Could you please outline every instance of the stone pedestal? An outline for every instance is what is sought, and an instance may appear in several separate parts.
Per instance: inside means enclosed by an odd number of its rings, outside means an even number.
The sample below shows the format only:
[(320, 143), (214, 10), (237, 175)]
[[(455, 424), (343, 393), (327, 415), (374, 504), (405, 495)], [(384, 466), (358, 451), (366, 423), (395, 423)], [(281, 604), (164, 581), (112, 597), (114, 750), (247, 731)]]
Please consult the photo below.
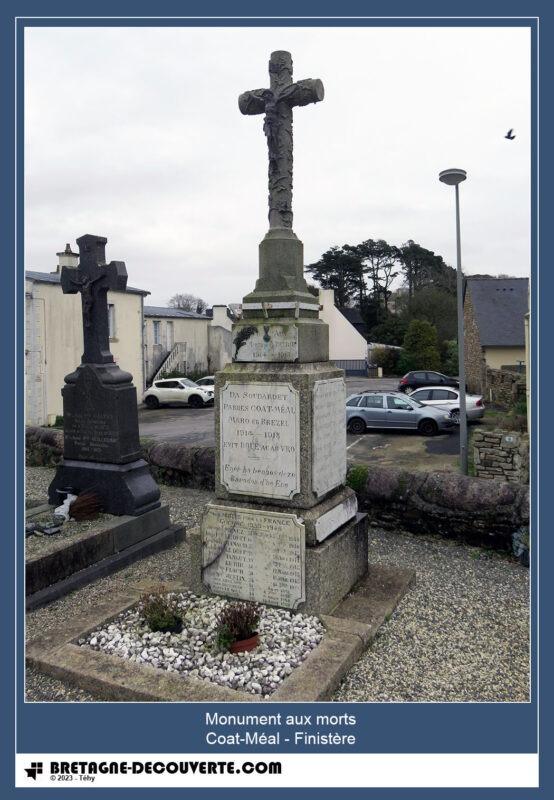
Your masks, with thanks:
[(74, 495), (89, 490), (100, 496), (104, 511), (111, 514), (137, 516), (160, 506), (160, 493), (146, 462), (142, 459), (138, 431), (137, 398), (131, 375), (113, 364), (83, 364), (65, 378), (66, 384), (62, 390), (64, 414), (64, 457), (49, 488), (49, 503), (58, 505), (61, 501), (57, 490), (69, 488)]
[(189, 544), (200, 582), (193, 581), (194, 589), (311, 613), (330, 613), (367, 570), (367, 519), (358, 513), (355, 493), (346, 486), (345, 373), (328, 362), (328, 326), (319, 319), (319, 309), (302, 276), (302, 245), (292, 232), (278, 229), (269, 233), (260, 246), (260, 277), (253, 293), (244, 298), (242, 320), (233, 327), (234, 360), (215, 376), (216, 463), (215, 468), (215, 502), (208, 504), (199, 533), (189, 535)]

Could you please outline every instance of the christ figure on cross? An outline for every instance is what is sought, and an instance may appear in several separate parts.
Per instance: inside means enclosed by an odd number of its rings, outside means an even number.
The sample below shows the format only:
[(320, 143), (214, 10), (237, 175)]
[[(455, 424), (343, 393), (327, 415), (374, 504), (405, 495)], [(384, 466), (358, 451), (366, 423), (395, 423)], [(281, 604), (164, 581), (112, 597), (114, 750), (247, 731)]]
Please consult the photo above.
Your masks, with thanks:
[(292, 83), (292, 61), (291, 54), (285, 51), (276, 51), (271, 54), (269, 64), (270, 88), (247, 91), (239, 96), (239, 109), (244, 114), (265, 114), (263, 129), (267, 139), (269, 162), (269, 218), (270, 228), (292, 228), (292, 183), (293, 161), (292, 108), (322, 101), (324, 94), (323, 83), (318, 79), (306, 79)]

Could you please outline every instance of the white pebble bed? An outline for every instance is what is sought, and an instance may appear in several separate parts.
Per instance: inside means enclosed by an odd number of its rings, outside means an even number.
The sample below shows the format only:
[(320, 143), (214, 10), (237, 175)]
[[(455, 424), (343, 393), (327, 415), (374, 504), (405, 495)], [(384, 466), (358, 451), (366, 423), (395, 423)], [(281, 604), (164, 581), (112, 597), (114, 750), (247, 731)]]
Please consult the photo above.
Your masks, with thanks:
[(323, 638), (325, 630), (318, 618), (261, 605), (259, 626), (260, 644), (252, 651), (235, 654), (219, 651), (216, 642), (216, 620), (227, 601), (222, 598), (197, 596), (189, 592), (168, 594), (176, 603), (183, 616), (183, 629), (180, 634), (151, 632), (137, 606), (120, 615), (105, 626), (78, 640), (78, 644), (124, 658), (133, 663), (149, 665), (161, 669), (204, 680), (266, 698), (270, 696), (280, 685), (307, 657)]

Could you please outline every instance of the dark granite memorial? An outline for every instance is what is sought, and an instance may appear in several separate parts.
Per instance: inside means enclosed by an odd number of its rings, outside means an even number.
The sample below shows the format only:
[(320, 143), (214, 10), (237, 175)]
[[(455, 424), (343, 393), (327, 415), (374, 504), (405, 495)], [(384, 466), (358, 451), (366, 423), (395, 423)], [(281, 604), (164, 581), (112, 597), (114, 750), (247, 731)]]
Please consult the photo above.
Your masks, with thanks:
[(106, 513), (137, 516), (160, 506), (160, 492), (140, 452), (136, 390), (132, 382), (132, 375), (118, 368), (110, 351), (107, 294), (108, 290), (124, 290), (128, 281), (124, 262), (105, 262), (106, 237), (85, 235), (77, 239), (80, 255), (79, 268), (62, 267), (61, 283), (64, 294), (80, 292), (82, 301), (84, 348), (81, 365), (65, 378), (65, 385), (62, 390), (64, 413), (64, 457), (49, 488), (49, 502), (58, 505), (60, 500), (59, 490), (69, 488), (76, 494), (89, 489), (99, 495)]

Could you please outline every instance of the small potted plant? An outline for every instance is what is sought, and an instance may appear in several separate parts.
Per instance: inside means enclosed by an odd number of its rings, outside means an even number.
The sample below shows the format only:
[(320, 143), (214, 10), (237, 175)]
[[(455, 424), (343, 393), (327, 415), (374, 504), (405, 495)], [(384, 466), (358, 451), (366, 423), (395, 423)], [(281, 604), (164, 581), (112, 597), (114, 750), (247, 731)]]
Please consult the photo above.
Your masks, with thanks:
[(159, 632), (181, 633), (183, 626), (183, 620), (175, 600), (168, 595), (163, 585), (155, 590), (142, 596), (140, 602), (140, 610), (152, 632)]
[(246, 602), (237, 602), (233, 601), (226, 604), (219, 615), (217, 621), (217, 643), (220, 649), (229, 651), (232, 653), (245, 652), (253, 649), (259, 645), (259, 635), (257, 629), (260, 617), (260, 610), (257, 604)]

